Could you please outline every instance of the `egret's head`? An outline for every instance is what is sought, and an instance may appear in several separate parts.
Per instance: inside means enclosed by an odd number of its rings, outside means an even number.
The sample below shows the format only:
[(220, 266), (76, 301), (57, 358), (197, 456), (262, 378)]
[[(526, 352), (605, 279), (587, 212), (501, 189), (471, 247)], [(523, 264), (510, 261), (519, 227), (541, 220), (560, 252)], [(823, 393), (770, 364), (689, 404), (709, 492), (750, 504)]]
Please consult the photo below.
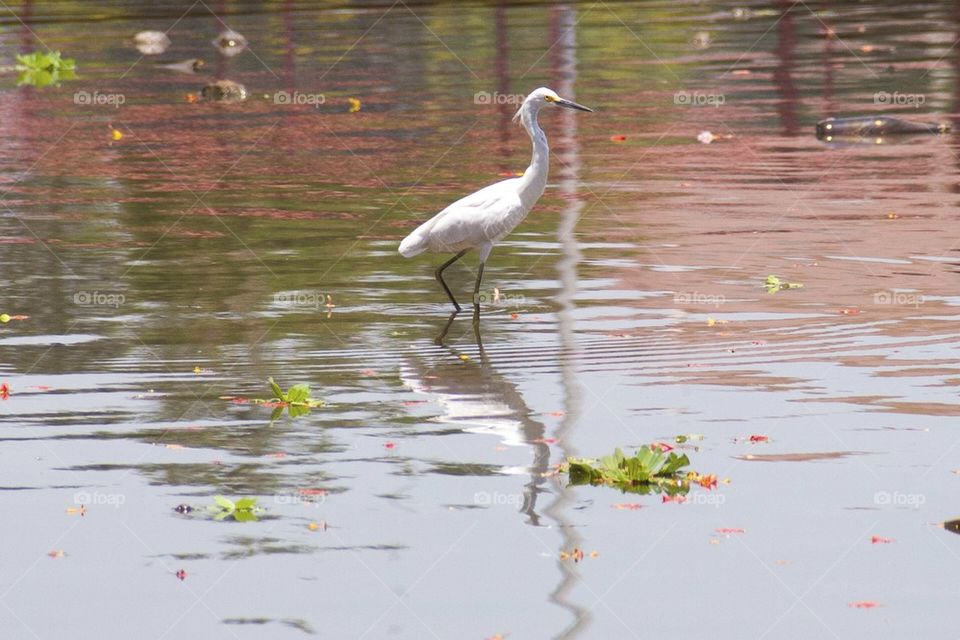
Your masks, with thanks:
[(525, 111), (532, 113), (536, 113), (542, 108), (546, 106), (555, 106), (590, 112), (594, 110), (569, 100), (563, 99), (554, 91), (548, 88), (542, 87), (532, 92), (526, 97), (517, 113), (514, 117), (515, 121), (521, 118), (521, 114)]

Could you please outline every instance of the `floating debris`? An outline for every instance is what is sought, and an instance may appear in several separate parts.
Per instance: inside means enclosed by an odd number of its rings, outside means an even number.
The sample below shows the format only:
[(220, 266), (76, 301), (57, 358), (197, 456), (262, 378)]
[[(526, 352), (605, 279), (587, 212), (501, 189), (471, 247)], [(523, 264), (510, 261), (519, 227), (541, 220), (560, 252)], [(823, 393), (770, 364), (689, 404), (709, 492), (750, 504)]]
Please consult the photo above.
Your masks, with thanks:
[(882, 137), (888, 135), (927, 134), (941, 134), (950, 131), (950, 125), (946, 123), (915, 122), (893, 117), (880, 115), (882, 116), (872, 116), (841, 118), (829, 118), (819, 121), (816, 125), (816, 135), (819, 140), (831, 141), (837, 137), (866, 138), (877, 138), (876, 142), (882, 142)]
[(135, 34), (133, 38), (134, 43), (138, 51), (145, 55), (157, 55), (163, 53), (171, 45), (171, 41), (165, 32), (154, 30), (145, 30)]
[(561, 560), (568, 560), (572, 559), (575, 563), (582, 561), (585, 557), (596, 558), (599, 556), (599, 552), (595, 551), (591, 551), (588, 556), (581, 548), (575, 548), (569, 551), (560, 551), (559, 556)]
[(201, 95), (205, 100), (213, 102), (235, 103), (243, 101), (247, 98), (248, 94), (244, 85), (230, 80), (218, 80), (203, 87), (201, 91)]
[(701, 31), (694, 33), (691, 39), (691, 44), (697, 49), (701, 50), (709, 48), (712, 43), (712, 38), (710, 33), (705, 31)]
[(241, 34), (231, 29), (227, 29), (220, 33), (217, 38), (213, 41), (214, 46), (218, 48), (222, 54), (232, 57), (242, 52), (248, 45), (247, 39)]
[(188, 74), (197, 74), (205, 65), (204, 60), (197, 58), (193, 58), (184, 61), (172, 63), (160, 63), (156, 64), (156, 68), (161, 68)]
[(781, 290), (802, 288), (804, 285), (801, 283), (793, 283), (784, 281), (774, 275), (768, 275), (764, 282), (764, 286), (771, 295)]

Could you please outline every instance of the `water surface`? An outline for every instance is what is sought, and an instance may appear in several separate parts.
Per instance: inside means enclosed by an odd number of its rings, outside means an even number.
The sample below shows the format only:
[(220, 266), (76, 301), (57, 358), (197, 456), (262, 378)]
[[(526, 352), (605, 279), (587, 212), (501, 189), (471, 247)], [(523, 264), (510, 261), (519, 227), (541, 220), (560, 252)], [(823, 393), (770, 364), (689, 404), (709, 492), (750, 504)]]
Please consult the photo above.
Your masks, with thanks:
[[(0, 235), (4, 313), (30, 317), (0, 325), (0, 377), (11, 393), (0, 405), (0, 485), (5, 504), (0, 620), (8, 638), (141, 637), (579, 638), (710, 635), (715, 638), (928, 636), (948, 630), (958, 540), (936, 524), (955, 516), (957, 383), (960, 379), (956, 135), (827, 144), (814, 139), (813, 124), (822, 117), (881, 113), (948, 122), (956, 109), (960, 16), (947, 4), (699, 3), (231, 3), (154, 5), (128, 2), (112, 8), (70, 3), (13, 5), (0, 20), (4, 57), (48, 46), (78, 60), (80, 78), (55, 89), (20, 88), (8, 73), (0, 91)], [(440, 256), (404, 260), (395, 251), (403, 235), (452, 200), (527, 165), (530, 141), (511, 120), (515, 98), (545, 84), (597, 111), (542, 114), (553, 151), (550, 185), (529, 219), (494, 251), (485, 271), (481, 343), (463, 314), (438, 346), (450, 308), (432, 275)], [(597, 456), (684, 434), (704, 436), (685, 445), (696, 469), (730, 481), (679, 504), (591, 487), (571, 488), (553, 470), (568, 455)], [(266, 397), (268, 375), (286, 386), (303, 382), (328, 404), (306, 416), (270, 422), (270, 410), (223, 397)], [(202, 511), (218, 495), (256, 497), (265, 510), (257, 523), (216, 522)], [(216, 77), (243, 82), (252, 96), (241, 105), (210, 104), (187, 99)], [(168, 31), (173, 45), (161, 56), (140, 56), (129, 37), (147, 28)], [(250, 49), (228, 59), (209, 43), (226, 24), (248, 37)], [(462, 301), (468, 299), (477, 263), (472, 255), (447, 272)], [(200, 57), (208, 62), (200, 75), (178, 74), (154, 64)], [(122, 107), (76, 104), (80, 92), (124, 96)], [(323, 105), (278, 103), (277, 92), (323, 97)], [(770, 294), (762, 284), (770, 274), (804, 286)], [(587, 554), (579, 564), (564, 556), (578, 547)]]

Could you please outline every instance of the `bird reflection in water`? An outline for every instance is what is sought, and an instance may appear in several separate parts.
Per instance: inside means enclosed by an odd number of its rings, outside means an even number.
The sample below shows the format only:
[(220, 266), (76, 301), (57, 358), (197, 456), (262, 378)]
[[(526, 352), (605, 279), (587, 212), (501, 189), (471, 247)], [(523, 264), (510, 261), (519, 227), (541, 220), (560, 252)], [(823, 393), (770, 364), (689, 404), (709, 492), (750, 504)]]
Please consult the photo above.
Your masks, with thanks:
[(504, 446), (529, 446), (533, 457), (529, 466), (522, 467), (531, 479), (524, 485), (521, 512), (527, 516), (529, 525), (539, 525), (540, 516), (536, 511), (537, 498), (549, 469), (550, 449), (544, 440), (545, 425), (537, 420), (517, 387), (494, 368), (483, 346), (478, 325), (472, 325), (479, 353), (464, 366), (456, 368), (456, 375), (451, 375), (449, 354), (453, 354), (459, 359), (462, 354), (456, 349), (442, 344), (457, 314), (453, 312), (435, 342), (444, 349), (431, 356), (412, 355), (400, 366), (400, 381), (412, 391), (426, 395), (441, 408), (442, 413), (430, 421), (458, 427), (462, 432), (497, 436)]

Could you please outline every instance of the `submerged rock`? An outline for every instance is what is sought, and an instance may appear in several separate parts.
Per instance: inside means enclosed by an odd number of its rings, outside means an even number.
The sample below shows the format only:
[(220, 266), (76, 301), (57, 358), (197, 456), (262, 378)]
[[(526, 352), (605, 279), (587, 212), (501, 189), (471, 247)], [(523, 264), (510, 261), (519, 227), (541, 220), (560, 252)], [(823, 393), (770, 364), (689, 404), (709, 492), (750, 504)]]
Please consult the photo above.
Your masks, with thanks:
[(242, 84), (229, 80), (219, 80), (203, 87), (201, 94), (205, 100), (215, 102), (222, 102), (231, 103), (243, 101), (247, 98), (247, 90)]
[(163, 53), (170, 45), (171, 41), (167, 34), (161, 31), (151, 30), (145, 30), (135, 34), (133, 38), (136, 47), (143, 55), (155, 55)]

